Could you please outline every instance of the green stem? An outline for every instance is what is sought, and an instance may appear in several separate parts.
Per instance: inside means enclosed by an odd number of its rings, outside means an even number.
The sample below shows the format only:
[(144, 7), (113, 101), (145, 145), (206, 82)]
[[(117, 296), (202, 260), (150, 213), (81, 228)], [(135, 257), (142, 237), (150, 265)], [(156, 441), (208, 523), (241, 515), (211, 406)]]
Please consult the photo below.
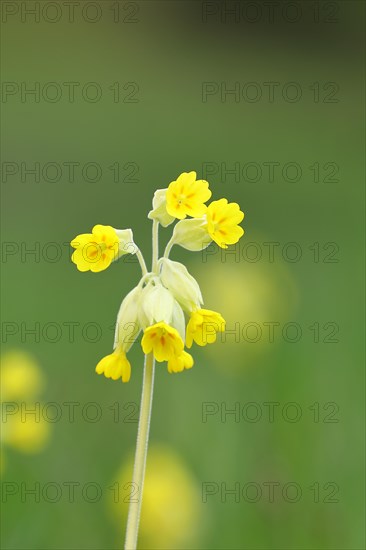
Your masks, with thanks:
[(142, 271), (142, 275), (146, 275), (148, 272), (146, 264), (143, 256), (141, 251), (137, 246), (136, 251), (136, 255), (140, 264), (141, 269)]
[[(154, 381), (155, 361), (153, 353), (145, 354), (145, 360), (139, 421), (133, 475), (132, 479), (133, 487), (137, 487), (138, 493), (138, 497), (137, 501), (130, 501), (127, 523), (125, 543), (125, 550), (136, 550), (142, 502), (143, 492), (149, 436)], [(158, 258), (159, 250), (158, 239), (159, 223), (154, 220), (152, 231), (152, 271), (157, 274), (158, 266)], [(147, 271), (145, 262), (141, 263), (141, 258), (138, 256), (143, 272)]]
[(137, 488), (138, 499), (130, 501), (126, 533), (125, 546), (125, 550), (135, 550), (137, 547), (137, 542), (142, 500), (148, 445), (152, 403), (154, 379), (155, 361), (152, 353), (145, 356), (145, 360), (143, 384), (138, 430), (135, 459), (132, 481), (133, 488)]
[(153, 249), (152, 262), (152, 271), (156, 273), (157, 273), (157, 266), (159, 250), (159, 222), (155, 220), (153, 221), (152, 236)]
[(164, 258), (168, 258), (171, 250), (174, 244), (174, 238), (172, 237), (169, 241), (167, 245), (166, 246), (164, 254)]

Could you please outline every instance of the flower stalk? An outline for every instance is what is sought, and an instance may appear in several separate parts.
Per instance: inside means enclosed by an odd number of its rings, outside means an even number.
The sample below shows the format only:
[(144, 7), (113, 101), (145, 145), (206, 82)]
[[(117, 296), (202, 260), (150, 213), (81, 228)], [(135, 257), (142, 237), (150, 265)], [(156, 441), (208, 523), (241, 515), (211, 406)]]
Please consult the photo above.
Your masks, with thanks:
[[(133, 550), (137, 549), (138, 532), (141, 512), (146, 465), (149, 437), (153, 396), (155, 365), (155, 359), (153, 353), (145, 354), (143, 381), (137, 438), (132, 481), (132, 486), (137, 488), (138, 499), (129, 502), (129, 506), (125, 542), (125, 550)], [(154, 219), (152, 230), (152, 272), (157, 273), (158, 266), (159, 244), (158, 236), (159, 226), (159, 222)], [(147, 273), (146, 265), (143, 259), (142, 271), (144, 275)]]
[(125, 544), (125, 550), (135, 550), (137, 546), (138, 532), (141, 511), (144, 481), (145, 475), (151, 415), (153, 392), (154, 380), (155, 362), (153, 354), (149, 353), (145, 357), (142, 394), (141, 400), (137, 439), (135, 458), (132, 481), (133, 487), (138, 489), (136, 500), (131, 500), (129, 506)]

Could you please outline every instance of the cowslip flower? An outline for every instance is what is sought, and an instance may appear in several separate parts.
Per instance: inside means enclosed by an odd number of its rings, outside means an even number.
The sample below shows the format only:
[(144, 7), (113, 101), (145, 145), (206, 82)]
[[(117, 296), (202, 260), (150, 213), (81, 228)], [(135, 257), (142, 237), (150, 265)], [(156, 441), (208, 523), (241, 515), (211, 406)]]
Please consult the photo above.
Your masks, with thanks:
[(192, 312), (187, 327), (186, 344), (188, 348), (192, 348), (193, 341), (200, 346), (204, 346), (209, 343), (214, 343), (217, 337), (217, 333), (225, 331), (225, 319), (217, 312), (205, 309), (200, 309)]
[(207, 230), (211, 238), (222, 248), (228, 248), (228, 245), (237, 243), (244, 233), (243, 228), (239, 226), (244, 217), (244, 214), (237, 203), (228, 203), (227, 199), (224, 198), (217, 201), (213, 201), (208, 207), (206, 217), (207, 215)]
[(226, 249), (229, 245), (236, 244), (243, 235), (245, 230), (239, 225), (244, 218), (244, 214), (237, 203), (230, 203), (224, 198), (217, 201), (214, 201), (209, 204), (205, 215), (200, 218), (185, 219), (178, 222), (175, 226), (172, 237), (167, 246), (167, 253), (169, 253), (172, 246), (176, 244), (190, 251), (200, 251), (205, 249), (213, 241), (222, 248)]
[(153, 352), (155, 359), (159, 362), (168, 361), (173, 358), (182, 354), (184, 346), (184, 342), (176, 329), (168, 325), (164, 322), (159, 322), (146, 329), (141, 343), (144, 353), (147, 354)]
[(121, 378), (123, 382), (127, 382), (130, 380), (131, 372), (131, 366), (123, 350), (117, 349), (111, 354), (106, 356), (97, 364), (96, 369), (97, 374), (104, 374), (106, 378), (110, 378), (113, 380), (117, 380)]
[[(96, 366), (96, 372), (112, 380), (130, 381), (131, 369), (127, 354), (142, 332), (141, 346), (145, 357), (144, 377), (135, 468), (132, 482), (138, 487), (142, 488), (145, 468), (154, 376), (155, 362), (166, 362), (168, 373), (179, 373), (190, 371), (194, 364), (193, 356), (185, 348), (190, 349), (194, 342), (200, 346), (215, 343), (218, 333), (225, 330), (225, 321), (220, 313), (204, 308), (204, 301), (199, 284), (183, 264), (169, 259), (169, 254), (173, 245), (177, 244), (191, 251), (200, 251), (214, 241), (223, 249), (237, 242), (245, 232), (239, 225), (245, 216), (237, 203), (230, 203), (224, 198), (205, 205), (212, 195), (206, 180), (197, 180), (196, 171), (184, 172), (165, 189), (159, 189), (155, 192), (148, 218), (152, 220), (152, 266), (149, 272), (141, 251), (134, 242), (131, 229), (117, 230), (110, 226), (95, 225), (91, 233), (78, 235), (70, 244), (75, 249), (72, 259), (79, 271), (99, 272), (106, 269), (123, 255), (129, 253), (136, 254), (142, 273), (140, 281), (125, 297), (119, 308), (116, 325), (113, 352), (102, 358)], [(131, 502), (126, 537), (126, 548), (136, 548), (138, 523), (141, 502), (141, 498)], [(158, 234), (159, 226), (168, 227), (176, 220), (180, 220), (176, 224), (163, 256), (159, 258)]]
[(168, 214), (178, 219), (184, 219), (188, 215), (192, 217), (200, 217), (205, 213), (207, 208), (204, 203), (208, 201), (212, 194), (209, 188), (208, 182), (204, 180), (196, 180), (196, 172), (193, 171), (188, 173), (182, 173), (175, 181), (171, 182), (167, 189), (166, 198), (166, 207)]
[(141, 328), (138, 319), (139, 306), (142, 291), (139, 285), (127, 294), (122, 302), (118, 313), (115, 331), (114, 348), (114, 352), (106, 356), (100, 360), (95, 369), (98, 374), (104, 374), (105, 377), (114, 380), (121, 378), (122, 382), (129, 382), (131, 374), (131, 366), (126, 356), (127, 353), (137, 338)]
[(194, 362), (192, 356), (184, 350), (184, 344), (183, 340), (176, 329), (163, 322), (160, 322), (146, 329), (142, 341), (142, 348), (145, 354), (152, 352), (156, 360), (159, 362), (167, 361), (168, 373), (174, 373), (181, 372), (192, 367)]
[(185, 369), (189, 369), (193, 367), (194, 361), (193, 357), (187, 352), (183, 351), (180, 355), (172, 357), (168, 360), (167, 368), (169, 373), (174, 373), (181, 372)]
[(86, 272), (86, 271), (99, 272), (108, 268), (111, 263), (119, 258), (124, 254), (133, 253), (133, 236), (131, 230), (117, 230), (110, 226), (98, 225), (94, 226), (91, 233), (77, 235), (71, 242), (71, 246), (76, 249), (72, 256), (72, 260), (76, 265), (79, 271)]

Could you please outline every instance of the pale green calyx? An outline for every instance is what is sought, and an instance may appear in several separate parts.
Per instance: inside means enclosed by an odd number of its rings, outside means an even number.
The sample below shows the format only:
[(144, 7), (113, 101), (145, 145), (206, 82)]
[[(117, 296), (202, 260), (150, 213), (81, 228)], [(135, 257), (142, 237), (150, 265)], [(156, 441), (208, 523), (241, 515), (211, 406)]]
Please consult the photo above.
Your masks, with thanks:
[(128, 293), (122, 302), (117, 316), (117, 320), (115, 330), (115, 337), (113, 349), (117, 348), (127, 353), (137, 338), (141, 330), (141, 326), (138, 319), (138, 315), (142, 290), (140, 285), (139, 285)]
[(177, 329), (184, 341), (185, 338), (185, 320), (183, 311), (181, 307), (170, 291), (163, 285), (159, 277), (153, 277), (146, 285), (142, 291), (138, 313), (139, 321), (143, 329), (160, 322), (163, 322)]
[(177, 244), (190, 251), (199, 251), (207, 248), (212, 241), (207, 231), (207, 222), (205, 217), (197, 218), (185, 219), (178, 222), (174, 228), (173, 235), (171, 240), (172, 244)]
[(159, 259), (160, 278), (164, 286), (172, 293), (174, 297), (179, 303), (183, 309), (189, 312), (199, 308), (203, 302), (203, 300), (200, 288), (197, 282), (191, 274), (188, 271), (184, 265), (179, 262), (164, 258)]
[(158, 189), (154, 194), (153, 200), (152, 202), (153, 208), (148, 214), (148, 218), (158, 221), (163, 227), (169, 226), (176, 219), (168, 213), (166, 207), (166, 195), (167, 189)]
[(119, 244), (118, 248), (119, 256), (126, 254), (136, 254), (137, 247), (133, 239), (133, 233), (131, 229), (127, 229), (123, 230), (114, 229), (116, 233), (119, 240)]

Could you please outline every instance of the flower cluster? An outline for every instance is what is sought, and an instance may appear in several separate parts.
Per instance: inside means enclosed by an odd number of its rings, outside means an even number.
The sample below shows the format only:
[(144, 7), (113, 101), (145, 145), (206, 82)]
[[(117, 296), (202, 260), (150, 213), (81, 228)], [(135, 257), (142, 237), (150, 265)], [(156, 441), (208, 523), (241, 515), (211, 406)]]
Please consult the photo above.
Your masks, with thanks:
[[(96, 367), (96, 372), (114, 380), (121, 378), (124, 383), (130, 381), (131, 367), (126, 355), (142, 331), (141, 347), (146, 355), (152, 353), (157, 362), (166, 362), (169, 373), (181, 372), (193, 366), (193, 357), (185, 350), (191, 348), (194, 342), (200, 346), (215, 342), (218, 332), (225, 331), (225, 321), (219, 313), (203, 308), (203, 300), (199, 285), (183, 264), (169, 259), (169, 253), (174, 244), (191, 251), (199, 251), (207, 247), (213, 241), (223, 248), (238, 242), (245, 232), (239, 225), (244, 216), (238, 204), (228, 202), (225, 198), (205, 204), (211, 197), (208, 181), (196, 179), (196, 172), (183, 173), (165, 189), (158, 189), (154, 195), (152, 209), (147, 216), (153, 221), (153, 268), (148, 272), (141, 252), (134, 242), (131, 229), (118, 230), (108, 226), (96, 225), (90, 234), (80, 234), (70, 243), (75, 250), (71, 258), (80, 271), (98, 272), (106, 269), (111, 263), (127, 253), (136, 254), (142, 268), (142, 277), (138, 284), (123, 300), (117, 318), (113, 353), (103, 358)], [(179, 219), (162, 258), (158, 258), (158, 226), (167, 227), (175, 221)]]

